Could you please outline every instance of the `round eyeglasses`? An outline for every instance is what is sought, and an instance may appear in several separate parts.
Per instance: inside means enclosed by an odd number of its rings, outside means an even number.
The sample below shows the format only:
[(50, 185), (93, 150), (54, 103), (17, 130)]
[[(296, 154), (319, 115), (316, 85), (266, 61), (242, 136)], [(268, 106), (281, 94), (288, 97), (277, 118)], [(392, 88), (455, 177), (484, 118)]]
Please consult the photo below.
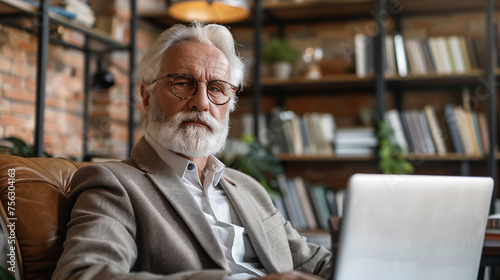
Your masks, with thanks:
[[(170, 78), (170, 88), (173, 95), (179, 98), (184, 100), (192, 98), (198, 91), (199, 87), (199, 83), (192, 75), (179, 73), (180, 74), (168, 74), (165, 76), (156, 79), (151, 82), (151, 84), (159, 80), (166, 78)], [(237, 87), (225, 81), (219, 80), (215, 80), (206, 82), (207, 92), (208, 97), (211, 102), (217, 105), (223, 105), (229, 102), (237, 88)]]

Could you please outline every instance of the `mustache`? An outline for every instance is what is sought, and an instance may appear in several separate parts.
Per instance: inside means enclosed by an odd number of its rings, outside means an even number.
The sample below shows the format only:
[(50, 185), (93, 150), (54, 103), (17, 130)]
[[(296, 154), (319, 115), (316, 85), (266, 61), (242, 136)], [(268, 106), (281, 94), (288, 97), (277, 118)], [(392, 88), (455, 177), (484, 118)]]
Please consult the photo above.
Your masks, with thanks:
[(212, 132), (216, 127), (220, 126), (220, 123), (213, 117), (208, 113), (206, 112), (191, 111), (189, 112), (180, 112), (174, 115), (174, 122), (177, 126), (178, 125), (182, 124), (184, 122), (200, 122), (208, 126)]

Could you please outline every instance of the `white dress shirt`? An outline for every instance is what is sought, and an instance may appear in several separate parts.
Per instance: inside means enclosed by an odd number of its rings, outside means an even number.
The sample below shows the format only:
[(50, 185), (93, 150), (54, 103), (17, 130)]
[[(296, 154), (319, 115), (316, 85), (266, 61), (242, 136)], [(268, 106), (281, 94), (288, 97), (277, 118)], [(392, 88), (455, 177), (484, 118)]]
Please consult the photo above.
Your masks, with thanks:
[(208, 158), (206, 166), (202, 173), (204, 179), (203, 186), (198, 176), (198, 170), (195, 163), (164, 148), (147, 134), (145, 138), (164, 162), (179, 176), (186, 187), (188, 189), (210, 225), (228, 262), (232, 275), (225, 278), (230, 279), (246, 279), (254, 277), (264, 276), (266, 272), (258, 258), (239, 217), (223, 189), (218, 185), (226, 166), (215, 157), (211, 155)]

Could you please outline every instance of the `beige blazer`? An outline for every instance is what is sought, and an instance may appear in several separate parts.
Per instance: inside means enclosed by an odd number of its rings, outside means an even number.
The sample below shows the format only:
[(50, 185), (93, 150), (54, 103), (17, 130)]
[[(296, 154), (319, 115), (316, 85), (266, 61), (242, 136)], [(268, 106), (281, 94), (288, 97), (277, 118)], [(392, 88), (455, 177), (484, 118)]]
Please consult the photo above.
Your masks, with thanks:
[[(74, 203), (64, 245), (64, 250), (52, 279), (221, 279), (230, 272), (226, 259), (210, 226), (197, 206), (189, 191), (185, 188), (179, 177), (163, 162), (143, 137), (133, 150), (131, 158), (123, 162), (111, 162), (93, 165), (81, 169), (73, 176), (71, 199)], [(263, 187), (250, 177), (236, 170), (227, 168), (220, 183), (232, 203), (244, 226), (261, 263), (269, 273), (297, 270), (327, 276), (331, 267), (331, 253), (324, 248), (307, 243), (277, 211)]]

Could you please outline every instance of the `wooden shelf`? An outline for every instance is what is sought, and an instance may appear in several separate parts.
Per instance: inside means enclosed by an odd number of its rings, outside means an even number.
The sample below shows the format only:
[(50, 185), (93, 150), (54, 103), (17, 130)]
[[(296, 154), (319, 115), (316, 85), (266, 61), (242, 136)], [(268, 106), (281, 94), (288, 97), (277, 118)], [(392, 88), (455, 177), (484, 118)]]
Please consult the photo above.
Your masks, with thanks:
[[(331, 75), (323, 76), (321, 79), (315, 80), (308, 79), (304, 77), (297, 77), (286, 79), (280, 79), (269, 77), (264, 77), (260, 80), (263, 91), (278, 89), (289, 92), (309, 90), (327, 90), (331, 91), (340, 90), (355, 90), (360, 91), (373, 90), (375, 86), (375, 78), (371, 76), (359, 78), (354, 74), (339, 74), (337, 75)], [(440, 74), (418, 75), (409, 75), (405, 77), (393, 76), (386, 77), (389, 89), (406, 88), (416, 89), (432, 87), (434, 88), (455, 86), (460, 87), (467, 84), (472, 85), (482, 84), (484, 80), (484, 71), (476, 69), (468, 73), (460, 74)], [(248, 85), (252, 86), (252, 80), (247, 80)], [(500, 76), (500, 70), (497, 70), (497, 76)]]
[[(283, 161), (292, 162), (302, 162), (325, 161), (371, 161), (375, 160), (375, 156), (349, 157), (326, 156), (318, 155), (305, 155), (285, 154), (281, 154), (277, 156), (279, 160)], [(486, 156), (466, 156), (462, 154), (450, 153), (444, 156), (432, 155), (427, 155), (410, 153), (404, 157), (411, 161), (475, 161), (479, 161), (486, 160)], [(500, 153), (497, 153), (496, 159), (500, 160)]]
[(466, 156), (462, 154), (451, 153), (444, 155), (446, 156), (430, 155), (426, 155), (410, 153), (405, 157), (409, 160), (412, 161), (420, 161), (424, 160), (429, 161), (477, 161), (486, 160), (486, 156)]
[(429, 86), (436, 87), (444, 87), (456, 85), (461, 86), (465, 84), (476, 85), (482, 83), (484, 80), (484, 71), (479, 69), (475, 69), (469, 73), (459, 74), (439, 74), (417, 75), (409, 75), (405, 77), (400, 77), (396, 76), (386, 77), (389, 88), (395, 88), (402, 87), (406, 88), (410, 87), (414, 88), (429, 87)]
[(292, 162), (303, 162), (326, 161), (372, 161), (376, 158), (374, 156), (352, 157), (338, 157), (332, 156), (310, 155), (303, 155), (285, 154), (281, 154), (277, 156), (279, 160), (283, 161)]

